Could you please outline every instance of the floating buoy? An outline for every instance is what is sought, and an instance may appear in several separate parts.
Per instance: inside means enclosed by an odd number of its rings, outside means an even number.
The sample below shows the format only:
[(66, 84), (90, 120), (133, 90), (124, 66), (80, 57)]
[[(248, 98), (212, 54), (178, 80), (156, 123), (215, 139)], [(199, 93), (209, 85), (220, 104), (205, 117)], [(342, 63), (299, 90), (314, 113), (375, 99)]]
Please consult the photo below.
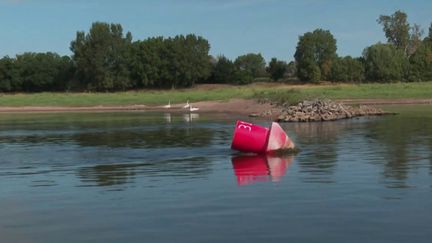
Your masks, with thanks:
[(250, 123), (238, 120), (236, 123), (236, 126), (234, 132), (232, 141), (231, 148), (242, 152), (253, 153), (259, 154), (270, 153), (281, 150), (294, 149), (295, 145), (278, 123), (272, 121), (272, 125), (268, 128), (260, 126)]

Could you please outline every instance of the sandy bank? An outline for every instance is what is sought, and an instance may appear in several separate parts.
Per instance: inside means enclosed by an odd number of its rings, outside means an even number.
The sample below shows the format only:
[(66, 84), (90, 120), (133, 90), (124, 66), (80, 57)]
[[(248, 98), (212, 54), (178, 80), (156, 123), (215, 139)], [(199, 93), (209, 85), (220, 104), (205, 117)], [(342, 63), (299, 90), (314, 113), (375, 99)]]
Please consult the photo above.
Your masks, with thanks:
[[(174, 104), (169, 108), (164, 108), (161, 106), (133, 105), (121, 106), (99, 106), (79, 107), (57, 106), (32, 106), (10, 107), (0, 107), (0, 113), (12, 113), (21, 112), (25, 113), (50, 112), (119, 112), (142, 111), (180, 112), (184, 112), (188, 110), (181, 107), (185, 104)], [(199, 108), (198, 113), (216, 112), (225, 113), (232, 113), (245, 115), (254, 114), (259, 114), (272, 110), (276, 112), (277, 108), (268, 103), (262, 104), (254, 100), (236, 99), (232, 99), (228, 101), (206, 101), (196, 102), (191, 105)], [(346, 104), (377, 105), (414, 104), (432, 104), (432, 99), (345, 99), (337, 101)]]
[[(189, 110), (182, 107), (186, 104), (172, 104), (170, 108), (165, 108), (161, 106), (133, 105), (119, 106), (88, 106), (84, 107), (64, 106), (31, 106), (9, 107), (5, 106), (0, 108), (1, 113), (34, 113), (65, 112), (119, 112), (142, 111), (178, 112), (184, 112)], [(194, 113), (213, 112), (221, 112), (243, 114), (259, 113), (271, 109), (273, 105), (267, 104), (261, 104), (253, 100), (236, 99), (232, 99), (228, 101), (204, 101), (192, 103), (193, 107), (198, 107), (199, 111), (194, 111)]]

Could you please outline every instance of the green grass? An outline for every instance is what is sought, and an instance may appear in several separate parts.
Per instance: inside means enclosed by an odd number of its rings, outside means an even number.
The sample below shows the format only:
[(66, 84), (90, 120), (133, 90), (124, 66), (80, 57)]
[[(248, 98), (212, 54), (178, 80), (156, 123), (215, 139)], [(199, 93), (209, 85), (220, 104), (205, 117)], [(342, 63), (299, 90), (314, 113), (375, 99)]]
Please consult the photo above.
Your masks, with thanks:
[(402, 83), (380, 84), (367, 84), (353, 85), (345, 84), (333, 85), (311, 86), (307, 88), (296, 88), (272, 90), (263, 90), (256, 93), (256, 97), (260, 99), (269, 99), (279, 103), (296, 103), (302, 100), (318, 98), (326, 98), (335, 100), (340, 99), (432, 99), (432, 82), (419, 82), (417, 83)]
[(187, 99), (191, 102), (217, 100), (227, 100), (233, 98), (242, 98), (249, 99), (253, 98), (262, 99), (266, 99), (281, 103), (285, 102), (294, 103), (306, 99), (320, 98), (339, 99), (371, 99), (375, 98), (386, 99), (423, 99), (432, 98), (432, 82), (423, 82), (421, 83), (366, 84), (357, 85), (347, 84), (323, 85), (279, 85), (263, 83), (244, 86), (224, 86), (217, 88), (205, 89), (199, 88), (176, 90), (166, 90), (162, 91), (150, 90), (135, 91), (111, 93), (48, 93), (22, 94), (0, 94), (0, 106), (66, 106), (129, 105), (145, 104), (146, 105), (159, 105), (166, 104), (169, 100), (173, 103), (184, 103)]
[(398, 116), (401, 117), (415, 118), (432, 119), (432, 110), (430, 105), (426, 104), (421, 105), (417, 104), (413, 105), (402, 105), (404, 106), (396, 105), (387, 105), (385, 106), (385, 110), (389, 112), (393, 112), (398, 113)]
[(10, 95), (8, 94), (0, 95), (0, 106), (92, 106), (103, 105), (107, 106), (114, 105), (137, 105), (141, 104), (148, 105), (156, 105), (167, 104), (169, 100), (172, 103), (185, 103), (187, 99), (191, 102), (213, 100), (227, 100), (234, 97), (243, 98), (250, 98), (253, 93), (253, 89), (244, 87), (234, 87), (232, 88), (224, 88), (211, 90), (207, 91), (198, 89), (166, 91), (156, 91), (152, 90), (142, 91), (136, 91), (109, 93), (51, 93), (19, 94)]

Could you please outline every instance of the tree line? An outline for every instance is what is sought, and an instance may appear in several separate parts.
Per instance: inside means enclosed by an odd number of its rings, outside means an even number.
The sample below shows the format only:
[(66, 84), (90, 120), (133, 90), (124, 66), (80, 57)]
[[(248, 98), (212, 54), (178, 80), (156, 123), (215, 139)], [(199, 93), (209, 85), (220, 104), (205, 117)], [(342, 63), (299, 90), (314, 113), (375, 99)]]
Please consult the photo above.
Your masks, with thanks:
[(422, 39), (423, 31), (418, 24), (412, 25), (408, 23), (406, 13), (397, 10), (393, 15), (382, 15), (378, 18), (377, 22), (382, 25), (385, 35), (387, 39), (387, 43), (377, 43), (365, 48), (361, 57), (354, 58), (350, 56), (341, 57), (336, 54), (336, 41), (332, 34), (327, 30), (318, 29), (300, 36), (294, 57), (297, 65), (297, 75), (300, 80), (305, 81), (313, 81), (326, 80), (330, 81), (375, 82), (410, 81), (432, 81), (432, 22), (429, 28), (429, 32), (427, 36)]
[(209, 55), (210, 44), (205, 38), (191, 34), (165, 38), (157, 37), (133, 41), (131, 32), (123, 33), (122, 25), (99, 22), (94, 22), (88, 32), (78, 31), (75, 38), (70, 45), (72, 56), (61, 56), (53, 52), (41, 53), (28, 52), (11, 57), (6, 56), (0, 59), (0, 92), (76, 91), (115, 91), (145, 88), (171, 88), (190, 87), (197, 83), (216, 83), (247, 84), (259, 79), (279, 81), (296, 80), (303, 82), (331, 81), (336, 82), (361, 82), (428, 81), (432, 80), (432, 22), (427, 36), (423, 38), (424, 33), (419, 25), (408, 23), (406, 14), (400, 10), (390, 15), (380, 15), (377, 21), (383, 28), (388, 43), (377, 43), (365, 48), (361, 57), (338, 56), (336, 40), (329, 30), (318, 29), (305, 33), (299, 37), (293, 61), (287, 62), (273, 58), (267, 64), (260, 53), (252, 53), (241, 55), (233, 61), (222, 55), (215, 57)]

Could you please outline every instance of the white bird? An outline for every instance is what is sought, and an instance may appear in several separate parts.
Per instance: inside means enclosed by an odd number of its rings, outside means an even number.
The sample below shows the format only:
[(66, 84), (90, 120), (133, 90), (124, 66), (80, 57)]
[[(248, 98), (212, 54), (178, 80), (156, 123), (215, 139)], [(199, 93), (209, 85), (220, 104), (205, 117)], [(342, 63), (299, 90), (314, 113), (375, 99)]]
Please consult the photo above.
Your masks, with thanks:
[(170, 99), (168, 103), (168, 104), (163, 106), (163, 108), (171, 108)]
[(192, 107), (192, 104), (189, 108), (190, 113), (191, 112), (200, 110), (199, 109), (198, 107)]
[(188, 99), (186, 105), (183, 106), (183, 108), (186, 108), (184, 109), (189, 108), (190, 108), (190, 105)]

